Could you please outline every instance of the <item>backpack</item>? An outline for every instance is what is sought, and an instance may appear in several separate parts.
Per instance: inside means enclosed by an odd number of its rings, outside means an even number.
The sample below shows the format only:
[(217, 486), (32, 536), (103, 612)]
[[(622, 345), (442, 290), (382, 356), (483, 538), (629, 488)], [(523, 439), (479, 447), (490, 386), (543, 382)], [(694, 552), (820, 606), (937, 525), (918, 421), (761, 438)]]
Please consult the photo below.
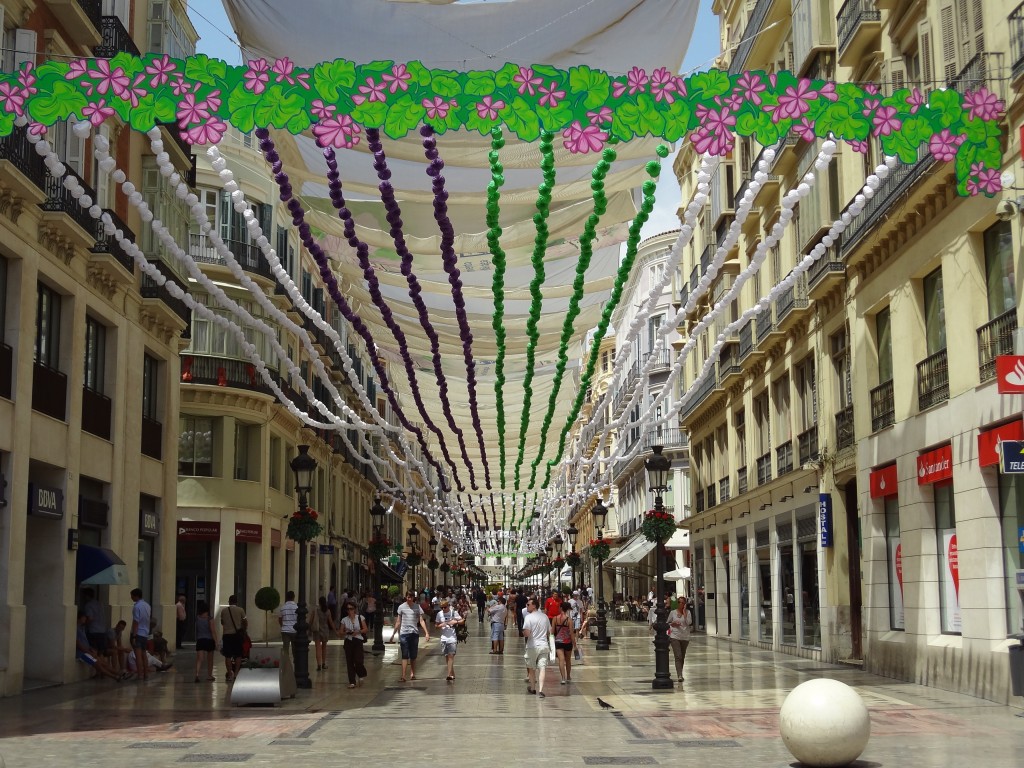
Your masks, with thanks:
[(559, 643), (568, 644), (572, 644), (572, 633), (570, 624), (567, 622), (562, 624), (558, 625), (555, 637), (555, 641)]

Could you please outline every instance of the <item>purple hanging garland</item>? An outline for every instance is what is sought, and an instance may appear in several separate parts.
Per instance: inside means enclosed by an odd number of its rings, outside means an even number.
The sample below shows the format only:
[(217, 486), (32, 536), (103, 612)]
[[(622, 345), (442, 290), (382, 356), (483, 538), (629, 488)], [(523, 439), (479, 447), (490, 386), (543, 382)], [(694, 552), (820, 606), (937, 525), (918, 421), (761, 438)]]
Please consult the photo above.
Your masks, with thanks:
[[(287, 175), (283, 170), (283, 164), (267, 129), (258, 127), (254, 133), (260, 141), (260, 148), (266, 160), (270, 165), (279, 188), (279, 197), (292, 215), (292, 223), (298, 230), (303, 244), (316, 261), (325, 285), (342, 314), (372, 350), (376, 346), (368, 329), (362, 320), (352, 309), (340, 292), (338, 284), (330, 268), (328, 259), (314, 239), (305, 218), (302, 206), (293, 196), (293, 190)], [(435, 468), (442, 486), (444, 477), (443, 469), (430, 452), (421, 430), (409, 421), (399, 404), (396, 395), (389, 385), (386, 372), (376, 356), (371, 356), (371, 362), (392, 408), (404, 427), (415, 436), (428, 463)]]
[[(428, 415), (418, 383), (414, 362), (410, 353), (405, 334), (380, 291), (380, 283), (370, 262), (368, 245), (357, 237), (353, 217), (345, 202), (336, 154), (332, 148), (326, 147), (317, 138), (317, 143), (324, 155), (328, 169), (327, 177), (331, 201), (344, 225), (344, 234), (348, 243), (355, 251), (366, 282), (371, 299), (380, 312), (382, 318), (397, 342), (413, 397), (426, 426), (438, 437), (440, 449), (445, 460), (451, 469), (457, 485), (462, 485), (457, 468), (450, 455), (442, 432)], [(385, 168), (378, 168), (381, 162), (375, 154), (374, 166), (383, 181)], [(472, 466), (469, 467), (471, 485), (476, 486)], [(463, 457), (469, 464), (463, 448)]]
[(425, 173), (431, 177), (434, 196), (434, 217), (442, 236), (440, 249), (445, 270), (452, 288), (452, 295), (459, 327), (467, 373), (467, 385), (472, 421), (477, 438), (485, 473), (486, 487), (491, 488), (488, 464), (476, 393), (475, 364), (472, 351), (473, 336), (469, 326), (462, 289), (462, 283), (453, 246), (455, 235), (454, 228), (447, 214), (448, 193), (445, 189), (445, 178), (440, 174), (445, 165), (436, 148), (433, 127), (424, 124), (420, 129), (425, 156), (430, 163)]

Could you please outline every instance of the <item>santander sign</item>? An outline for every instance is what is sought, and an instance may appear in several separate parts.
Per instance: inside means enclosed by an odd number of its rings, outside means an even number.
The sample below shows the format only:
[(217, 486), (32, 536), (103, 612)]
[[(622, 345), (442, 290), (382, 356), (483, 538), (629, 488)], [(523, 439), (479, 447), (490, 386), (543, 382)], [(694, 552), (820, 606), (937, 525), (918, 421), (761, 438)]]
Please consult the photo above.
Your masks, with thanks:
[(951, 445), (948, 444), (939, 448), (920, 454), (917, 458), (917, 469), (918, 485), (925, 485), (945, 480), (952, 479), (952, 456)]

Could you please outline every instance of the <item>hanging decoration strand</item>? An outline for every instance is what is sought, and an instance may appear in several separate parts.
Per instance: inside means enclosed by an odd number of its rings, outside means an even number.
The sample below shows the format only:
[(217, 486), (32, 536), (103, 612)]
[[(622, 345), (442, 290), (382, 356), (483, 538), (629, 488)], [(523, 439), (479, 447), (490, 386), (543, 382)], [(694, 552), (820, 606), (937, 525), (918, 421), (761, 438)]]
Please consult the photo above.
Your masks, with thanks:
[[(491, 149), (488, 156), (492, 179), (488, 185), (486, 209), (487, 239), (494, 268), (492, 287), (494, 310), (492, 317), (492, 327), (496, 339), (495, 381), (494, 385), (497, 438), (499, 449), (500, 488), (504, 488), (506, 481), (506, 455), (505, 432), (504, 389), (505, 380), (504, 367), (506, 352), (506, 332), (504, 324), (504, 281), (506, 269), (506, 254), (500, 243), (502, 232), (500, 224), (500, 189), (504, 185), (503, 166), (500, 161), (500, 151), (505, 143), (500, 127), (491, 130)], [(505, 505), (503, 496), (502, 503), (502, 528), (505, 521)]]
[(461, 277), (454, 248), (455, 230), (447, 214), (447, 200), (449, 195), (445, 187), (445, 178), (441, 173), (445, 165), (438, 152), (433, 128), (429, 125), (423, 125), (420, 130), (425, 156), (429, 162), (426, 172), (431, 177), (434, 194), (434, 217), (441, 234), (440, 248), (445, 271), (448, 277), (460, 332), (467, 375), (468, 398), (473, 427), (476, 433), (481, 459), (484, 469), (486, 487), (491, 488), (490, 474), (477, 397), (476, 367), (472, 351), (473, 335), (468, 321)]
[(541, 133), (539, 144), (543, 179), (538, 186), (537, 211), (533, 217), (536, 232), (532, 257), (534, 276), (530, 284), (531, 305), (526, 327), (528, 340), (526, 355), (526, 369), (523, 381), (523, 400), (519, 433), (518, 453), (514, 476), (516, 491), (521, 487), (521, 466), (523, 461), (533, 393), (532, 384), (535, 373), (536, 348), (539, 340), (538, 324), (542, 308), (543, 299), (541, 289), (546, 277), (544, 262), (549, 232), (547, 224), (555, 181), (555, 166), (553, 146), (553, 133), (546, 131)]

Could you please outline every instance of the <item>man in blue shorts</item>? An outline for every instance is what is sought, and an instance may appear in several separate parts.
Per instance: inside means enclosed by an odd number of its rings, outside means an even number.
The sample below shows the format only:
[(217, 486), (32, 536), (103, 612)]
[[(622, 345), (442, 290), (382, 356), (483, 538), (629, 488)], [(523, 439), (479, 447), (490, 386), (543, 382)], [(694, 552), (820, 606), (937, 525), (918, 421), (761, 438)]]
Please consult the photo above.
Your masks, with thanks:
[(415, 680), (415, 661), (418, 655), (419, 629), (423, 629), (426, 642), (430, 639), (429, 631), (424, 620), (422, 611), (415, 601), (415, 594), (410, 590), (406, 595), (406, 601), (397, 609), (393, 632), (390, 642), (394, 642), (395, 634), (399, 635), (402, 663), (402, 675), (399, 681), (404, 682), (406, 678), (407, 667), (412, 669), (409, 679)]

